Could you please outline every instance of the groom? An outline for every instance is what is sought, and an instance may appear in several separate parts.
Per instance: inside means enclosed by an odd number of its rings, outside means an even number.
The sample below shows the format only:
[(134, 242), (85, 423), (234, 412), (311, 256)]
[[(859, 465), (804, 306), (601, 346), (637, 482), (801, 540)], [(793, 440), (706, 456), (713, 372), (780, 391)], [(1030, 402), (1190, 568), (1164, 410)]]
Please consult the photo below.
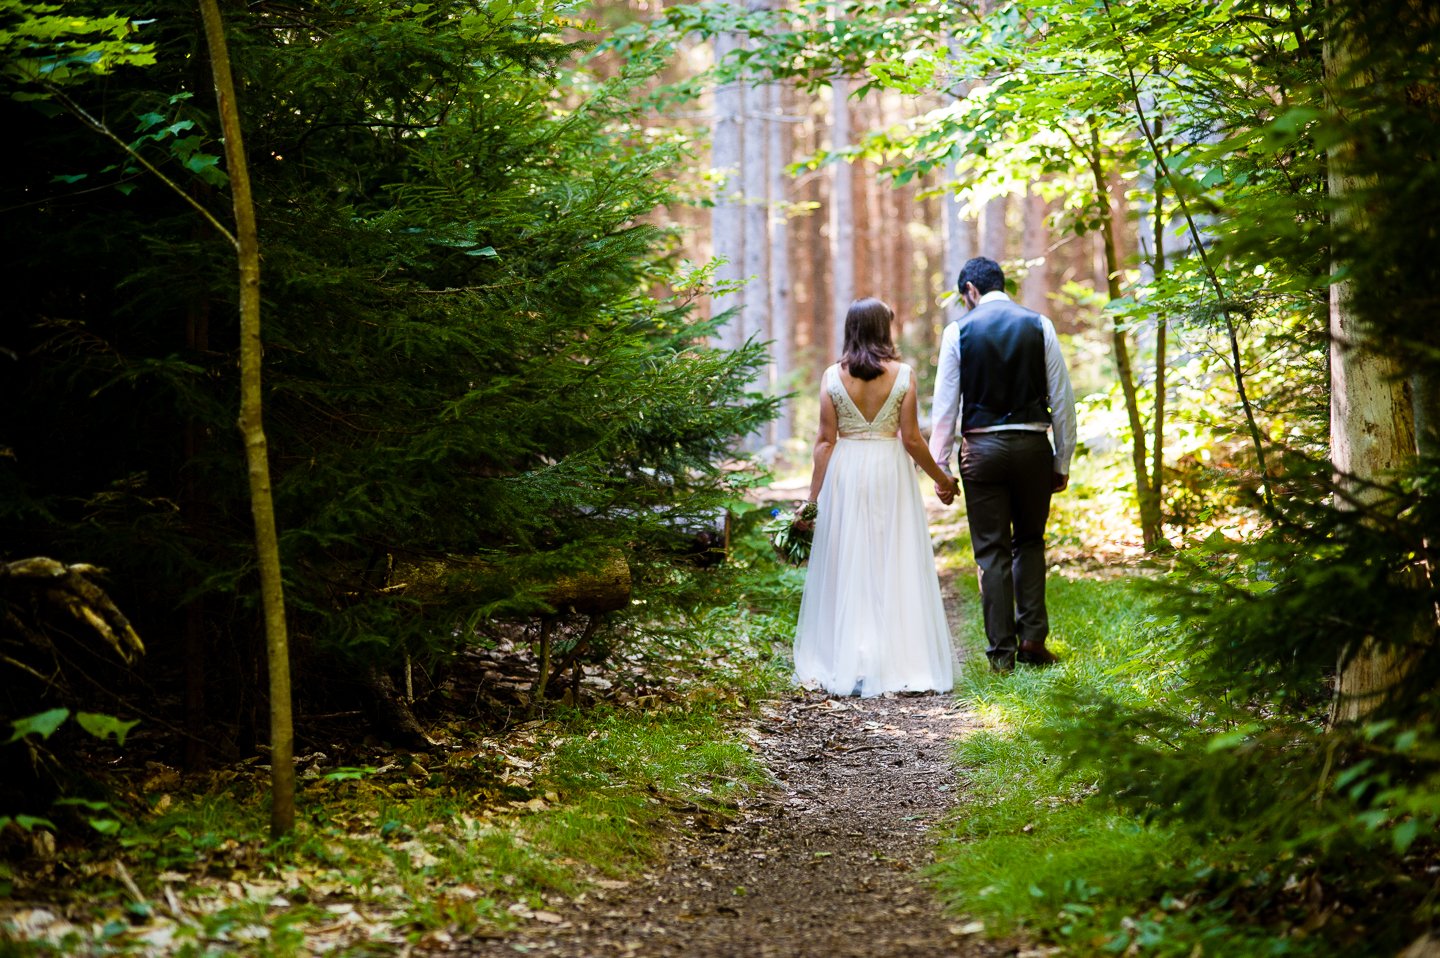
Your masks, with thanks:
[[(948, 475), (958, 422), (961, 436), (960, 473), (974, 552), (978, 566), (989, 661), (994, 671), (1010, 671), (1017, 662), (1046, 666), (1058, 660), (1044, 645), (1050, 629), (1045, 599), (1044, 533), (1052, 494), (1065, 490), (1076, 437), (1073, 391), (1053, 324), (1048, 318), (1014, 303), (1004, 291), (1004, 272), (994, 260), (978, 256), (966, 262), (956, 282), (968, 313), (943, 331), (932, 409), (931, 454)], [(948, 505), (954, 494), (937, 486), (937, 494)], [(1045, 433), (1054, 432), (1054, 450)]]

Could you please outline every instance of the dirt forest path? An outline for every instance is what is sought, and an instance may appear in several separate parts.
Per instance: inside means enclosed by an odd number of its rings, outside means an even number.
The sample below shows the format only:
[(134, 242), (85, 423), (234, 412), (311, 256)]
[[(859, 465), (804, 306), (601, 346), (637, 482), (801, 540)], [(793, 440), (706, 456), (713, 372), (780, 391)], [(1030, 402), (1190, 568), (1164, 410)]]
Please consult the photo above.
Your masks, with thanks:
[(947, 696), (861, 700), (804, 695), (766, 707), (760, 724), (762, 754), (783, 787), (740, 804), (730, 824), (675, 842), (662, 865), (624, 887), (594, 890), (556, 909), (561, 923), (533, 922), (501, 940), (472, 940), (460, 943), (461, 953), (492, 956), (522, 953), (570, 956), (685, 956), (689, 958), (777, 958), (981, 956), (1015, 955), (1017, 942), (987, 941), (944, 914), (918, 872), (934, 858), (929, 828), (955, 802), (956, 776), (948, 758), (947, 741), (973, 720)]
[[(977, 721), (951, 694), (860, 700), (804, 692), (765, 705), (756, 728), (756, 748), (775, 778), (775, 788), (739, 803), (727, 822), (697, 811), (667, 849), (663, 862), (631, 883), (610, 882), (566, 902), (552, 901), (553, 912), (500, 938), (460, 940), (450, 953), (481, 956), (544, 954), (578, 958), (658, 958), (663, 955), (690, 958), (914, 958), (1011, 956), (1025, 953), (1021, 940), (989, 940), (945, 913), (920, 873), (933, 859), (932, 825), (947, 813), (962, 786), (950, 761), (949, 742)], [(942, 580), (953, 630), (960, 622), (952, 577)]]

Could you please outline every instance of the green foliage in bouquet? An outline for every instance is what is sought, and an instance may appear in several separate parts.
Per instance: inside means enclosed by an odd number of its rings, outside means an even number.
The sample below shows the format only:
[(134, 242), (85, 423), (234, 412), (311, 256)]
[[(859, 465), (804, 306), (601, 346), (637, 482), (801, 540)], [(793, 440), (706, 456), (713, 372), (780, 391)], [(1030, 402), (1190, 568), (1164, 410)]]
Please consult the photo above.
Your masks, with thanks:
[[(764, 533), (769, 536), (777, 555), (787, 564), (797, 566), (803, 565), (809, 560), (813, 539), (813, 523), (818, 513), (818, 508), (815, 502), (808, 502), (797, 512), (782, 512), (778, 510), (772, 513), (773, 518), (763, 526)], [(797, 519), (808, 524), (803, 528), (794, 526)]]

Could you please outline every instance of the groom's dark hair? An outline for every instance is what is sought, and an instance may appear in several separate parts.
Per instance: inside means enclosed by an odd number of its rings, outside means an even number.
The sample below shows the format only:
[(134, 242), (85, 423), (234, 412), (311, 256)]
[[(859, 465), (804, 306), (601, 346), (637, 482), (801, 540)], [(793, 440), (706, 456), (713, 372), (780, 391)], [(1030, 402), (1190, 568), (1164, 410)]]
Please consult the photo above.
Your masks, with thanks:
[(976, 257), (966, 261), (957, 278), (957, 288), (962, 295), (967, 284), (973, 283), (981, 295), (993, 291), (1004, 291), (1005, 285), (1003, 270), (997, 262), (987, 257)]

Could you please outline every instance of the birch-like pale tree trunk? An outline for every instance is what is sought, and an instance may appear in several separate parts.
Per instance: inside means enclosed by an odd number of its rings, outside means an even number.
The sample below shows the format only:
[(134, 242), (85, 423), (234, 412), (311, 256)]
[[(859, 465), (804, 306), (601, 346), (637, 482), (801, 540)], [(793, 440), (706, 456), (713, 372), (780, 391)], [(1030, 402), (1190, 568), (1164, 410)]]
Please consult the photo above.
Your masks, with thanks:
[[(744, 255), (743, 195), (741, 191), (740, 169), (742, 161), (743, 124), (743, 89), (739, 80), (718, 86), (715, 92), (715, 118), (712, 133), (712, 165), (717, 181), (711, 217), (711, 233), (713, 256), (726, 261), (716, 269), (715, 277), (718, 282), (737, 283), (743, 279)], [(734, 349), (745, 342), (743, 316), (736, 316), (717, 334), (721, 348)], [(716, 64), (743, 45), (743, 35), (726, 33), (715, 36), (714, 47)], [(742, 293), (736, 289), (717, 294), (712, 301), (712, 316), (743, 305)]]
[(199, 0), (212, 67), (234, 209), (239, 266), (241, 407), (239, 421), (246, 453), (266, 640), (269, 681), (272, 797), (271, 826), (273, 839), (293, 832), (295, 822), (292, 705), (288, 640), (281, 569), (273, 505), (266, 438), (263, 430), (261, 381), (263, 349), (260, 320), (260, 261), (257, 228), (223, 23), (215, 0)]
[[(770, 239), (770, 305), (773, 367), (772, 386), (779, 392), (789, 392), (794, 336), (788, 234), (789, 177), (785, 170), (790, 158), (791, 130), (785, 118), (784, 87), (777, 82), (769, 85), (771, 119), (768, 140)], [(780, 443), (791, 438), (793, 431), (793, 405), (786, 401), (775, 424), (775, 442)]]
[[(945, 276), (943, 285), (946, 291), (955, 291), (959, 274), (965, 263), (976, 255), (976, 233), (974, 221), (962, 215), (964, 205), (955, 191), (951, 189), (945, 192), (943, 203), (944, 268)], [(957, 296), (946, 311), (945, 324), (957, 320), (964, 312), (964, 304)], [(952, 105), (966, 94), (963, 84), (955, 83), (944, 95), (945, 105)], [(959, 160), (946, 166), (946, 174), (952, 183), (959, 179)], [(948, 41), (952, 61), (959, 58), (958, 41), (952, 36)]]
[[(832, 164), (831, 215), (830, 233), (833, 313), (832, 360), (838, 359), (843, 349), (845, 321), (849, 306), (855, 297), (854, 204), (853, 171), (849, 162), (842, 160)], [(849, 77), (837, 76), (832, 80), (832, 120), (831, 129), (832, 151), (846, 150), (850, 144), (850, 106), (848, 101), (850, 85)]]
[[(768, 233), (769, 229), (768, 174), (769, 85), (756, 76), (747, 76), (743, 88), (744, 131), (742, 149), (741, 180), (744, 193), (743, 232), (743, 277), (746, 281), (743, 297), (744, 309), (743, 334), (740, 343), (753, 338), (767, 340), (770, 308)], [(764, 9), (764, 4), (751, 2), (750, 10)]]

